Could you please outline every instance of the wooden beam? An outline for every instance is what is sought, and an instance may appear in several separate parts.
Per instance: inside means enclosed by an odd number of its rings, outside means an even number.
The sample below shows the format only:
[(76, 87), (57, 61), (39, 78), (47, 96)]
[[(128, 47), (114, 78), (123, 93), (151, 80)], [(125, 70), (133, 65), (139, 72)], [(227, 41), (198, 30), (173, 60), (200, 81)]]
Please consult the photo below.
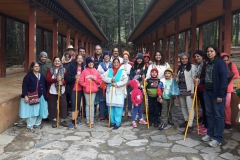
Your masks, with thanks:
[(29, 64), (33, 62), (36, 57), (36, 8), (33, 6), (29, 5)]
[(178, 16), (175, 20), (175, 37), (174, 35), (175, 40), (175, 44), (174, 49), (175, 47), (174, 54), (174, 68), (173, 68), (175, 73), (177, 72), (178, 66), (179, 49), (179, 36), (180, 22), (179, 17)]
[(203, 26), (200, 26), (199, 29), (199, 38), (198, 49), (201, 50), (202, 50), (203, 46)]
[(164, 25), (163, 34), (163, 55), (164, 53), (165, 57), (168, 57), (166, 56), (166, 52), (167, 38), (166, 36), (167, 32), (167, 27), (168, 26)]
[(197, 25), (197, 7), (193, 7), (191, 11), (191, 62), (194, 63), (194, 59), (192, 55), (193, 55), (193, 54), (196, 50), (196, 45), (197, 35), (196, 31)]
[(1, 46), (0, 51), (0, 68), (1, 72), (0, 77), (6, 77), (6, 17), (2, 16), (1, 19), (1, 44), (0, 48)]
[(29, 27), (26, 23), (25, 25), (25, 46), (24, 61), (24, 72), (28, 72), (29, 66), (30, 66), (29, 61)]
[(57, 19), (53, 19), (53, 25), (52, 40), (52, 60), (57, 54), (58, 56), (58, 23)]

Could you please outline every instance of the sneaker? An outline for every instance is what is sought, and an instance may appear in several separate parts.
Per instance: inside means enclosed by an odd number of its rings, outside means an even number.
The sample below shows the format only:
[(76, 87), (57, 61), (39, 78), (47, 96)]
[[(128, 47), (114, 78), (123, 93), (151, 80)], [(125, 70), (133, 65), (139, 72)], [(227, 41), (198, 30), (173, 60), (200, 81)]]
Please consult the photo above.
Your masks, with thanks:
[(40, 125), (34, 125), (33, 127), (34, 129), (38, 129), (38, 130), (42, 129), (42, 126)]
[(161, 124), (159, 128), (159, 130), (163, 130), (167, 125), (165, 124)]
[(56, 121), (52, 121), (52, 128), (56, 128), (57, 126)]
[(206, 135), (207, 133), (207, 128), (202, 128), (199, 133), (201, 135)]
[(147, 124), (147, 123), (144, 119), (140, 119), (139, 122), (141, 124)]
[(75, 125), (73, 124), (72, 124), (67, 128), (70, 130), (74, 129)]
[(207, 142), (212, 140), (212, 138), (210, 136), (206, 135), (203, 137), (202, 136), (202, 141)]
[(232, 127), (233, 126), (229, 124), (225, 124), (225, 127), (224, 128), (229, 130), (233, 130)]
[(209, 142), (209, 146), (213, 147), (217, 147), (217, 146), (221, 145), (221, 143), (215, 140), (213, 140)]
[[(193, 131), (193, 127), (188, 127), (188, 129), (187, 133), (191, 133)], [(185, 130), (184, 129), (183, 133), (184, 135), (186, 131), (186, 127)]]
[(128, 117), (132, 117), (132, 115), (130, 111), (128, 111)]
[(68, 127), (67, 123), (65, 121), (61, 121), (63, 122), (60, 122), (60, 125), (64, 127)]
[(186, 121), (179, 125), (180, 128), (185, 128), (186, 127), (188, 122)]
[(122, 112), (122, 117), (126, 116), (125, 115), (125, 111)]
[(26, 128), (26, 131), (29, 132), (35, 133), (35, 130), (32, 128)]
[(133, 123), (132, 121), (132, 126), (133, 128), (137, 128), (137, 125), (135, 121)]
[(174, 126), (174, 124), (172, 120), (170, 120), (169, 119), (168, 124)]

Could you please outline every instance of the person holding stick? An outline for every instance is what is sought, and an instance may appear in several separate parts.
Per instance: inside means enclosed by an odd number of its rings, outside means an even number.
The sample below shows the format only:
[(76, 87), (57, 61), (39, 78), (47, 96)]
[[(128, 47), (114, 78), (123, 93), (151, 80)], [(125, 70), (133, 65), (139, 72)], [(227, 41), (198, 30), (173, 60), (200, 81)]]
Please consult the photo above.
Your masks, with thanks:
[[(94, 103), (96, 95), (96, 94), (98, 91), (98, 84), (99, 86), (102, 80), (100, 73), (94, 68), (94, 64), (92, 59), (93, 58), (89, 57), (87, 58), (86, 59), (86, 67), (83, 71), (81, 75), (79, 80), (79, 84), (81, 84), (83, 88), (84, 95), (86, 100), (86, 115), (87, 125), (92, 128), (93, 126), (94, 128)], [(91, 116), (90, 114), (91, 112)]]
[[(79, 82), (79, 80), (80, 76), (83, 71), (84, 66), (83, 65), (83, 58), (81, 54), (78, 54), (76, 57), (76, 61), (73, 61), (68, 70), (68, 72), (66, 78), (69, 87), (67, 88), (69, 89), (68, 93), (71, 93), (71, 101), (72, 119), (72, 124), (67, 128), (72, 129), (73, 129), (75, 125), (75, 123), (77, 124), (81, 124), (81, 123), (78, 119), (76, 122), (80, 108), (83, 91), (82, 93), (82, 87)], [(76, 105), (76, 101), (77, 99), (77, 103)], [(77, 105), (77, 110), (76, 108)]]
[(200, 79), (195, 79), (195, 83), (198, 84), (205, 84), (204, 87), (205, 88), (204, 93), (204, 97), (206, 109), (207, 123), (207, 134), (201, 139), (205, 142), (209, 142), (209, 146), (214, 147), (220, 146), (223, 138), (224, 128), (224, 110), (226, 99), (228, 82), (227, 77), (227, 67), (225, 62), (220, 58), (220, 54), (219, 50), (216, 46), (212, 45), (208, 45), (205, 50), (207, 57), (206, 59), (208, 63), (207, 64), (205, 74), (205, 78), (198, 80)]
[[(60, 124), (65, 127), (69, 127), (68, 126), (65, 120), (67, 117), (67, 105), (65, 88), (66, 82), (65, 75), (66, 77), (66, 71), (61, 62), (60, 57), (56, 56), (53, 60), (53, 66), (47, 70), (46, 79), (49, 85), (48, 87), (49, 91), (48, 97), (49, 97), (48, 101), (49, 111), (49, 119), (52, 120), (52, 127), (55, 128), (57, 127), (56, 121), (57, 115), (57, 108), (56, 110), (57, 102), (61, 103), (58, 105), (60, 106), (59, 111), (60, 109), (60, 119), (61, 117)], [(58, 95), (59, 85), (60, 87), (60, 98), (58, 101)]]
[[(177, 72), (177, 76), (176, 81), (178, 84), (180, 92), (179, 101), (180, 99), (180, 104), (184, 118), (185, 121), (181, 124), (178, 126), (181, 128), (185, 128), (184, 132), (182, 133), (184, 134), (187, 127), (189, 117), (192, 106), (192, 102), (194, 95), (194, 82), (196, 66), (190, 63), (190, 56), (188, 53), (184, 52), (180, 54), (180, 60), (181, 64), (178, 69)], [(191, 133), (192, 132), (194, 128), (192, 127), (193, 123), (194, 115), (194, 110), (190, 119), (187, 133)]]
[[(106, 102), (108, 107), (110, 119), (111, 127), (114, 127), (114, 129), (118, 129), (119, 128), (121, 124), (123, 108), (124, 104), (124, 100), (126, 96), (125, 92), (127, 81), (128, 83), (128, 77), (124, 69), (120, 68), (120, 61), (118, 58), (114, 58), (112, 63), (113, 67), (114, 68), (109, 69), (105, 72), (103, 76), (103, 81), (108, 84), (107, 85), (106, 98)], [(112, 92), (112, 96), (111, 94)]]

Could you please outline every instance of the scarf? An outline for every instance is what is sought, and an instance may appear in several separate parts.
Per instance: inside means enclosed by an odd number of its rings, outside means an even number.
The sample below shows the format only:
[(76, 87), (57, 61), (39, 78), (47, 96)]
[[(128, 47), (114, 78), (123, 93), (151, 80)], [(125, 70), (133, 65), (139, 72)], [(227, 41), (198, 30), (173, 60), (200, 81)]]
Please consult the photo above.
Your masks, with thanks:
[(108, 66), (109, 67), (107, 67), (105, 62), (101, 62), (100, 64), (103, 69), (105, 72), (110, 68), (112, 68), (112, 63), (110, 61)]
[(40, 64), (38, 65), (42, 65), (46, 63), (47, 62), (43, 62), (39, 60), (36, 61)]
[(197, 69), (195, 71), (195, 78), (200, 78), (203, 67), (203, 66), (205, 62), (204, 59), (197, 67)]
[[(61, 76), (61, 80), (63, 83), (64, 79), (65, 68), (63, 68), (62, 64), (57, 71), (54, 65), (51, 69), (50, 67), (50, 70), (53, 76), (53, 78), (58, 78), (56, 77)], [(56, 90), (58, 90), (58, 82), (55, 83)], [(60, 88), (60, 95), (61, 93), (61, 86)]]
[[(118, 69), (115, 68), (111, 69), (113, 68), (109, 69), (108, 77), (111, 78), (115, 78), (115, 83), (120, 81), (120, 77), (121, 79), (123, 69), (116, 68)], [(107, 85), (111, 87), (113, 85), (110, 83)]]
[(72, 61), (72, 57), (68, 60), (70, 61), (66, 61), (65, 56), (62, 57), (62, 62), (63, 64), (68, 63)]

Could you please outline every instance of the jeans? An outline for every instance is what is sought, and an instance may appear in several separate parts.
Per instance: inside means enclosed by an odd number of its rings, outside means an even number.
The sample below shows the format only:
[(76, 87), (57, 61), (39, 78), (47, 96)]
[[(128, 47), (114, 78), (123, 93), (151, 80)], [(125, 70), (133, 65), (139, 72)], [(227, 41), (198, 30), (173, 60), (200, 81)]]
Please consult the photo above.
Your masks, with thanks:
[(108, 107), (109, 114), (110, 118), (110, 122), (111, 124), (115, 124), (116, 126), (120, 126), (121, 124), (122, 116), (123, 108), (119, 107), (115, 107), (113, 106), (112, 105), (111, 110), (110, 112), (110, 107)]
[(132, 89), (129, 85), (127, 88), (127, 97), (124, 102), (124, 103), (123, 111), (125, 111), (127, 103), (128, 105), (128, 112), (131, 112), (132, 108), (132, 104), (133, 105), (131, 100), (131, 96), (130, 91), (131, 93)]
[(202, 124), (203, 124), (205, 128), (207, 128), (207, 124), (206, 109), (203, 95), (203, 92), (198, 92), (198, 94), (197, 95), (201, 105), (202, 109), (203, 116), (203, 120)]
[(26, 119), (27, 124), (27, 128), (33, 128), (34, 124), (35, 125), (37, 126), (41, 124), (42, 120), (43, 119), (39, 116), (34, 116), (36, 117), (31, 117)]
[(139, 119), (142, 119), (143, 118), (142, 113), (142, 104), (137, 105), (139, 106), (134, 106), (133, 111), (132, 117), (132, 121), (135, 121), (137, 113), (138, 113), (139, 117)]
[(84, 93), (84, 94), (86, 101), (86, 119), (88, 124), (90, 118), (91, 122), (92, 125), (94, 122), (94, 103), (96, 95), (96, 93), (92, 93), (91, 96), (92, 94), (91, 101), (91, 120), (90, 117), (90, 94), (88, 94)]
[(222, 98), (222, 102), (218, 104), (216, 98), (213, 97), (213, 92), (208, 90), (205, 90), (204, 93), (204, 97), (206, 109), (206, 113), (208, 126), (207, 129), (207, 135), (211, 137), (215, 140), (219, 142), (223, 141), (222, 140), (222, 136), (224, 132), (224, 108), (226, 99), (224, 98)]
[[(180, 94), (179, 98), (182, 111), (184, 118), (185, 121), (188, 121), (190, 114), (190, 113), (192, 106), (192, 102), (193, 98), (192, 100), (191, 96), (181, 96)], [(194, 109), (193, 109), (191, 118), (190, 119), (189, 126), (192, 127), (194, 116)]]

